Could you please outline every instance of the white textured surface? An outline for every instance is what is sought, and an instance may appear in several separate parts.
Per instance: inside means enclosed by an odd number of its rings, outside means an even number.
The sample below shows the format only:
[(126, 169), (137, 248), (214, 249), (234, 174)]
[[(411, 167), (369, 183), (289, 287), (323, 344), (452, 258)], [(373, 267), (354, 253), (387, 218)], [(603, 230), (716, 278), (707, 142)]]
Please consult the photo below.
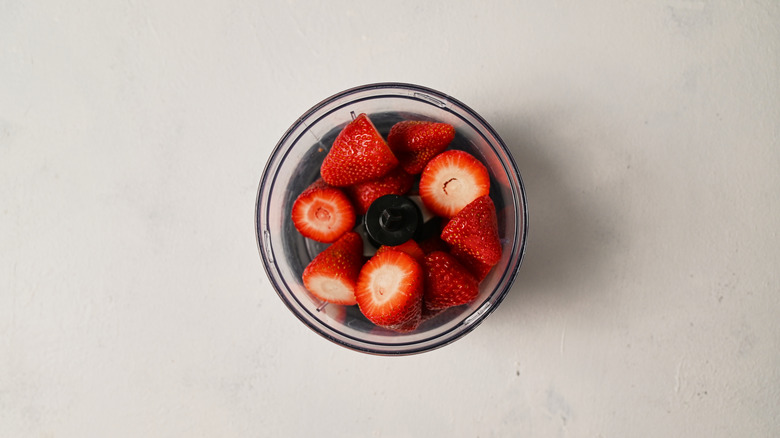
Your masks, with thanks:
[[(529, 436), (588, 437), (664, 436), (765, 437), (780, 436), (780, 132), (780, 3), (773, 1), (611, 1), (451, 2), (73, 1), (3, 0), (0, 7), (0, 437), (427, 436), (484, 437)], [(289, 125), (315, 102), (352, 85), (388, 80), (420, 83), (457, 97), (487, 118), (511, 146), (526, 182), (532, 225), (526, 260), (511, 294), (487, 321), (459, 342), (428, 354), (401, 358), (368, 357), (334, 346), (299, 324), (270, 289), (256, 250), (252, 219), (256, 188), (266, 157)]]

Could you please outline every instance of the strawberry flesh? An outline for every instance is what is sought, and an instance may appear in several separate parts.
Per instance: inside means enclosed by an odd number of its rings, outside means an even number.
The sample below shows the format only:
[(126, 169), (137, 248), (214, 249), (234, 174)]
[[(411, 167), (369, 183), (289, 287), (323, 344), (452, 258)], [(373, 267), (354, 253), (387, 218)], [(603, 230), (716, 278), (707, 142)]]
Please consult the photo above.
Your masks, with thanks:
[(454, 216), (464, 207), (476, 199), (489, 193), (490, 181), (488, 172), (484, 165), (467, 152), (456, 150), (449, 150), (439, 154), (430, 161), (422, 172), (419, 187), (419, 193), (424, 205), (436, 215), (446, 218), (450, 218)]
[(384, 140), (366, 114), (360, 114), (339, 133), (323, 162), (320, 170), (322, 178), (330, 185), (342, 187), (377, 179), (383, 176), (398, 165), (398, 161)]
[(304, 285), (312, 294), (324, 301), (336, 304), (349, 305), (356, 305), (355, 291), (359, 274), (364, 261), (363, 254), (363, 245), (362, 238), (356, 233), (351, 231), (346, 233), (339, 239), (315, 257), (304, 270), (302, 277)]
[(323, 180), (319, 179), (302, 192), (294, 202), (292, 209), (292, 220), (295, 227), (303, 236), (320, 242), (329, 243), (334, 242), (346, 232), (354, 228), (356, 220), (355, 211), (347, 195), (337, 188), (329, 186)]
[(431, 310), (441, 309), (466, 304), (475, 300), (479, 293), (479, 286), (478, 282), (467, 269), (453, 256), (445, 252), (435, 251), (425, 256), (424, 262), (425, 278), (425, 286), (423, 302), (424, 307)]
[(398, 331), (407, 331), (410, 327), (420, 323), (422, 308), (422, 299), (424, 279), (422, 267), (409, 254), (393, 249), (389, 249), (371, 258), (362, 268), (359, 275), (355, 295), (357, 303), (364, 316), (376, 325)]
[(445, 149), (454, 138), (456, 130), (449, 124), (424, 121), (402, 121), (392, 127), (387, 138), (388, 145), (399, 161), (404, 170), (411, 174), (419, 174), (424, 168), (428, 161)]

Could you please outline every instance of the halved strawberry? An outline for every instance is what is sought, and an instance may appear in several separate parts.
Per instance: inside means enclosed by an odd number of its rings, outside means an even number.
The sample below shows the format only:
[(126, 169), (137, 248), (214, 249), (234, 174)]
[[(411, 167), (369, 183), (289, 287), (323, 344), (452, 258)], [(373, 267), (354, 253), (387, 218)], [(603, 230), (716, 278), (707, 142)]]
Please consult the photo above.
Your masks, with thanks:
[(426, 255), (424, 260), (425, 280), (425, 287), (423, 301), (424, 307), (431, 310), (442, 309), (469, 303), (476, 299), (479, 293), (479, 287), (478, 282), (466, 268), (451, 255), (445, 252), (437, 251)]
[(355, 226), (356, 218), (354, 209), (348, 197), (340, 189), (327, 185), (323, 180), (318, 179), (300, 194), (293, 204), (292, 211), (292, 221), (297, 230), (305, 237), (321, 242), (330, 243), (336, 240), (347, 231), (351, 230)]
[(346, 233), (339, 239), (315, 257), (304, 270), (302, 277), (304, 285), (312, 294), (325, 301), (332, 303), (346, 305), (356, 305), (355, 291), (359, 274), (364, 260), (363, 255), (363, 243), (361, 237), (356, 233), (351, 231)]
[(374, 256), (364, 265), (360, 272), (355, 295), (359, 308), (366, 317), (375, 324), (390, 329), (404, 330), (420, 321), (421, 316), (423, 287), (424, 280), (422, 267), (409, 255), (401, 251), (390, 249)]
[(475, 199), (489, 193), (490, 181), (488, 172), (484, 165), (467, 152), (456, 150), (449, 150), (439, 154), (429, 162), (422, 173), (419, 185), (420, 196), (425, 206), (435, 214), (447, 218), (453, 217), (464, 207)]
[(343, 188), (347, 194), (348, 194), (354, 205), (358, 214), (364, 215), (373, 201), (382, 196), (390, 194), (399, 195), (405, 195), (413, 185), (415, 177), (405, 172), (401, 167), (397, 167), (384, 176), (376, 180), (368, 181)]
[(420, 264), (422, 265), (425, 254), (419, 245), (413, 240), (411, 239), (399, 245), (393, 246), (382, 245), (376, 252), (375, 255), (380, 254), (386, 251), (391, 250), (396, 250), (401, 251), (411, 256)]
[(454, 138), (456, 130), (449, 124), (424, 121), (401, 121), (392, 127), (387, 138), (388, 145), (406, 172), (413, 174), (419, 174), (424, 168), (428, 161), (445, 149)]
[(449, 221), (442, 231), (441, 238), (450, 245), (452, 254), (459, 258), (466, 266), (478, 269), (475, 275), (479, 276), (484, 273), (484, 265), (492, 267), (500, 260), (502, 251), (498, 233), (495, 207), (489, 196), (481, 196), (466, 206), (454, 217)]
[(360, 114), (339, 133), (323, 162), (320, 170), (322, 178), (330, 185), (342, 187), (380, 178), (389, 172), (393, 168), (398, 165), (398, 161), (389, 148), (384, 140), (366, 114)]

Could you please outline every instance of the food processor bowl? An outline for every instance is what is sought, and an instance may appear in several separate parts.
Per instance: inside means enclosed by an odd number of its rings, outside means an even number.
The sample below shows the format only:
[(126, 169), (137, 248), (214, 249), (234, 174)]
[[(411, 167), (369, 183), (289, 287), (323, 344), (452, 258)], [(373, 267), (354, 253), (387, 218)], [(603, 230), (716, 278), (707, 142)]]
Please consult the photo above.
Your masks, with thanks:
[[(516, 276), (524, 255), (528, 223), (526, 196), (520, 174), (508, 148), (486, 121), (467, 106), (452, 97), (426, 87), (402, 83), (376, 83), (348, 89), (324, 100), (302, 115), (287, 131), (275, 147), (261, 177), (256, 204), (256, 235), (262, 263), (277, 294), (296, 317), (314, 331), (334, 343), (361, 352), (380, 355), (408, 355), (433, 350), (456, 340), (472, 330), (494, 311), (508, 292)], [(405, 120), (423, 120), (447, 123), (455, 127), (456, 135), (449, 148), (463, 150), (471, 154), (484, 164), (489, 172), (491, 181), (490, 196), (495, 203), (502, 254), (501, 259), (480, 284), (480, 294), (473, 303), (450, 308), (420, 324), (416, 331), (400, 333), (377, 326), (364, 317), (357, 306), (343, 306), (322, 302), (303, 286), (302, 273), (308, 263), (328, 245), (305, 238), (296, 230), (291, 220), (291, 210), (296, 197), (318, 177), (320, 166), (334, 140), (343, 127), (360, 113), (366, 113), (385, 139), (393, 124)]]

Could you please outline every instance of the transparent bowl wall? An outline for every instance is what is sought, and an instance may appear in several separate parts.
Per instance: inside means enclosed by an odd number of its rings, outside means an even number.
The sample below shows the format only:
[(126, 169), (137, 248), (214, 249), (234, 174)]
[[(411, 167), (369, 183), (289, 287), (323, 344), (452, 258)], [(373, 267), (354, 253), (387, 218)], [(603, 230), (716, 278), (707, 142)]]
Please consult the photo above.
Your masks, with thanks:
[[(276, 146), (262, 175), (256, 205), (256, 230), (260, 254), (267, 274), (277, 293), (294, 315), (316, 332), (335, 343), (362, 352), (386, 355), (412, 354), (434, 349), (450, 343), (473, 329), (496, 308), (508, 291), (520, 266), (524, 252), (527, 227), (526, 199), (521, 179), (512, 157), (501, 139), (481, 117), (457, 100), (431, 89), (409, 84), (384, 83), (357, 87), (332, 96), (314, 107), (293, 124)], [(428, 120), (449, 123), (456, 128), (456, 136), (450, 148), (466, 150), (488, 167), (491, 178), (490, 195), (496, 206), (503, 255), (500, 261), (480, 285), (480, 296), (471, 304), (452, 308), (423, 323), (414, 332), (402, 334), (375, 326), (363, 316), (357, 306), (343, 306), (323, 303), (304, 288), (301, 277), (305, 266), (328, 245), (305, 239), (294, 227), (290, 219), (292, 204), (300, 192), (319, 177), (319, 168), (333, 141), (342, 128), (352, 120), (352, 114), (367, 113), (385, 139), (391, 125), (402, 120)]]

